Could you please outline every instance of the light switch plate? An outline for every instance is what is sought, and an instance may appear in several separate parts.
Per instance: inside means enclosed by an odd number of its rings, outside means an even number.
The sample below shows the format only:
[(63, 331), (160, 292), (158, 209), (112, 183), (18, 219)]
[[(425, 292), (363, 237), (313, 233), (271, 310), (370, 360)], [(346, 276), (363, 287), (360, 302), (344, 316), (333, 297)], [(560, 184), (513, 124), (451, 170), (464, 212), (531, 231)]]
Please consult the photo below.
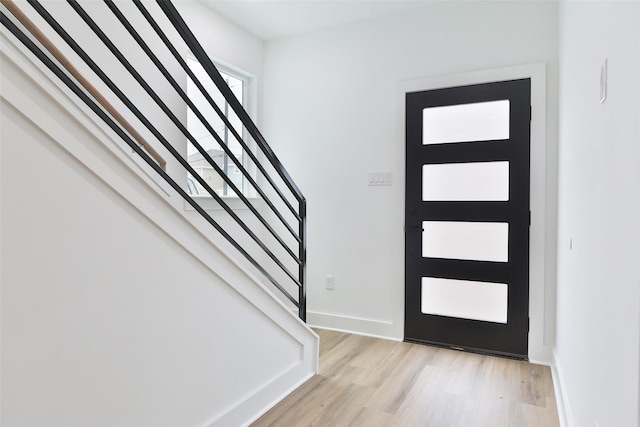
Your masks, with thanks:
[(392, 171), (369, 171), (368, 174), (368, 186), (392, 186)]

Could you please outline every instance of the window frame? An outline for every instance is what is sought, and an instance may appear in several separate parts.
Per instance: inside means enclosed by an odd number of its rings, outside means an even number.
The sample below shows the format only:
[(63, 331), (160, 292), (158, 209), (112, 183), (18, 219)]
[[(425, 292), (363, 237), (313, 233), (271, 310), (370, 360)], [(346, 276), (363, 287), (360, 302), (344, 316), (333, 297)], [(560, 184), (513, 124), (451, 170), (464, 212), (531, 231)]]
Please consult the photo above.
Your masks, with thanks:
[[(256, 101), (256, 77), (234, 66), (229, 65), (216, 59), (211, 60), (226, 81), (225, 75), (238, 80), (242, 82), (242, 98), (240, 101), (242, 106), (248, 113), (251, 119), (255, 121)], [(228, 164), (229, 155), (224, 153), (225, 160), (222, 168), (228, 177), (241, 173), (233, 161)], [(240, 185), (238, 185), (244, 196), (251, 199), (256, 197), (255, 191), (243, 175), (242, 180)], [(243, 147), (240, 162), (249, 174), (255, 178), (255, 166), (250, 166), (249, 157)], [(249, 136), (245, 126), (243, 126), (239, 133), (243, 140), (250, 150), (254, 150), (254, 145), (253, 141)], [(231, 199), (238, 199), (236, 193), (228, 194), (228, 185), (223, 179), (222, 190), (219, 194), (220, 198)], [(201, 198), (211, 198), (210, 194), (200, 191), (200, 194), (194, 196)], [(200, 63), (193, 55), (187, 55), (185, 60)], [(225, 105), (217, 105), (224, 111), (226, 106), (230, 108), (225, 99)], [(191, 80), (188, 76), (184, 85), (188, 86)], [(186, 120), (189, 132), (188, 120)]]

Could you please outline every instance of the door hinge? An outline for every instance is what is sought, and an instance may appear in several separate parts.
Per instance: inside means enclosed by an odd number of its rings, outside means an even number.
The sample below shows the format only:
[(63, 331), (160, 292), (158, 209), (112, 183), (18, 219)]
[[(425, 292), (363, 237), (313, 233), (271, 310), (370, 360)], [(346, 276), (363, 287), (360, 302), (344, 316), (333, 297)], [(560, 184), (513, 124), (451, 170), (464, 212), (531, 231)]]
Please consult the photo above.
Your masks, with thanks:
[(528, 318), (527, 321), (527, 331), (530, 332), (530, 318)]
[(532, 214), (531, 211), (529, 211), (529, 215), (527, 216), (529, 216), (528, 221), (530, 227), (531, 225)]
[(530, 106), (530, 123), (532, 120), (532, 106)]

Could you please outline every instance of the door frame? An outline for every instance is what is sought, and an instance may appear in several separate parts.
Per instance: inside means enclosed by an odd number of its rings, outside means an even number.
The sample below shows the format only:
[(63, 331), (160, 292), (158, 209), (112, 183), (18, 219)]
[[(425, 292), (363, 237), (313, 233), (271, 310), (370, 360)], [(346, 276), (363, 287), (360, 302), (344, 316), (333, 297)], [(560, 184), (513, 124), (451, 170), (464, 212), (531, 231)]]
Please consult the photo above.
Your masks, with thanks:
[[(532, 109), (530, 153), (530, 201), (531, 219), (529, 253), (529, 315), (530, 319), (529, 344), (529, 357), (531, 361), (548, 364), (552, 361), (551, 347), (555, 340), (555, 277), (556, 239), (557, 149), (553, 147), (547, 147), (546, 92), (546, 63), (534, 63), (517, 66), (438, 76), (398, 82), (396, 93), (396, 102), (398, 137), (396, 167), (402, 177), (406, 176), (405, 165), (405, 95), (409, 92), (421, 91), (525, 78), (531, 78), (531, 101)], [(398, 287), (398, 297), (396, 301), (397, 317), (404, 335), (404, 268), (403, 277)], [(402, 179), (397, 190), (405, 194), (405, 183)], [(403, 222), (405, 213), (403, 202), (402, 213)], [(406, 254), (403, 253), (403, 266)]]

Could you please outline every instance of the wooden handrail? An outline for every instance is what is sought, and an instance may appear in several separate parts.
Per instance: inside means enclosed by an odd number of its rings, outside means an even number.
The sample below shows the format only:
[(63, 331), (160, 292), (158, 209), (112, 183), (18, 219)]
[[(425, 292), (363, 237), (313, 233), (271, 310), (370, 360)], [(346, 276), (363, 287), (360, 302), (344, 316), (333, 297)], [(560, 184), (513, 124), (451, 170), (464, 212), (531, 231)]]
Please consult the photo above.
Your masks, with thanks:
[(12, 0), (0, 0), (0, 1), (42, 45), (46, 49), (55, 57), (58, 61), (95, 100), (135, 139), (140, 146), (146, 150), (162, 169), (166, 171), (166, 161), (146, 140), (116, 109), (72, 64), (66, 57), (48, 38), (20, 9)]

